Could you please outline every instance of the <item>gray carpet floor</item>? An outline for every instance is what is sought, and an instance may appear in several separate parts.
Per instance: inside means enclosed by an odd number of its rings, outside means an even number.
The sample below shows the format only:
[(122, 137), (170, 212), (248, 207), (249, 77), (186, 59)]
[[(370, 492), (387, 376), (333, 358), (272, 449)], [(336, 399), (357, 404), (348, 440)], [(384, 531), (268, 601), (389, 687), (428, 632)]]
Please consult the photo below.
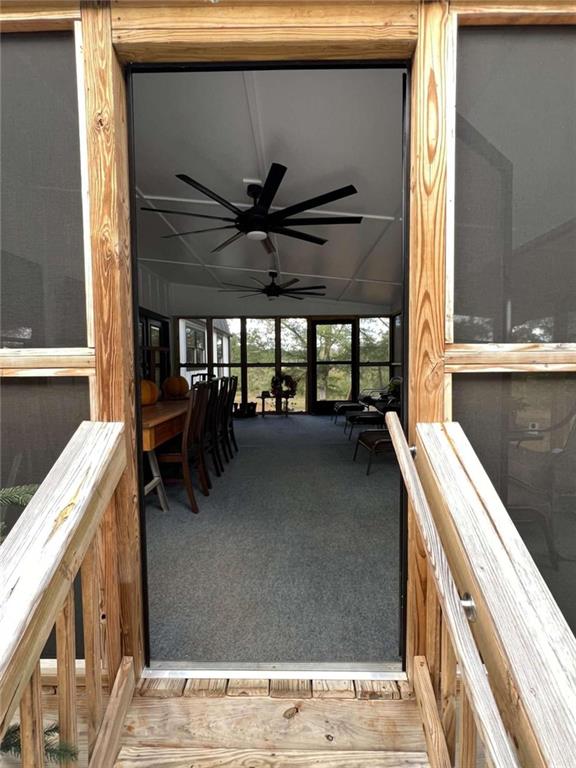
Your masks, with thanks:
[(293, 415), (286, 419), (274, 416), (236, 422), (236, 432), (240, 450), (221, 478), (213, 478), (214, 487), (209, 497), (197, 494), (201, 514), (192, 515), (181, 485), (169, 485), (170, 512), (163, 514), (153, 493), (147, 498), (146, 523), (151, 661), (178, 661), (238, 664), (323, 662), (358, 663), (398, 661), (399, 613), (399, 475), (392, 455), (377, 456), (367, 478), (365, 452), (352, 462), (354, 442), (344, 438), (342, 426), (335, 426), (328, 417)]

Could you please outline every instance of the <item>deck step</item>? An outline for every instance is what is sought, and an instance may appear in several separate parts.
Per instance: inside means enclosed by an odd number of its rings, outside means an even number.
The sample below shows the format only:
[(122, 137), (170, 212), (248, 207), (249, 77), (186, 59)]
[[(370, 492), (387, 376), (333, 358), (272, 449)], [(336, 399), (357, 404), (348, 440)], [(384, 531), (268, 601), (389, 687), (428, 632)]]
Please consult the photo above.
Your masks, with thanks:
[(426, 748), (420, 715), (415, 700), (374, 700), (307, 698), (279, 699), (268, 697), (241, 697), (199, 698), (190, 697), (158, 698), (134, 696), (125, 719), (121, 743), (123, 747), (140, 748), (176, 748), (258, 750), (270, 751), (285, 750), (425, 752)]
[(426, 753), (422, 752), (341, 751), (319, 751), (285, 750), (277, 751), (246, 749), (216, 749), (153, 747), (123, 747), (114, 768), (311, 768), (315, 765), (319, 768), (430, 768)]

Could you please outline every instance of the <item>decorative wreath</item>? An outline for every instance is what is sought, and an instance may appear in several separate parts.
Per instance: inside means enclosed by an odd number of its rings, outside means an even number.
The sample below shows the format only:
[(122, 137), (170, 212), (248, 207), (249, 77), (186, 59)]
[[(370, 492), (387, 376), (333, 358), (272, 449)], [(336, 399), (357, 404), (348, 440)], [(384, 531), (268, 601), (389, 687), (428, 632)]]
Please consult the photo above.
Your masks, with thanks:
[(297, 381), (292, 376), (282, 373), (273, 377), (271, 381), (271, 394), (275, 397), (294, 397), (297, 390)]

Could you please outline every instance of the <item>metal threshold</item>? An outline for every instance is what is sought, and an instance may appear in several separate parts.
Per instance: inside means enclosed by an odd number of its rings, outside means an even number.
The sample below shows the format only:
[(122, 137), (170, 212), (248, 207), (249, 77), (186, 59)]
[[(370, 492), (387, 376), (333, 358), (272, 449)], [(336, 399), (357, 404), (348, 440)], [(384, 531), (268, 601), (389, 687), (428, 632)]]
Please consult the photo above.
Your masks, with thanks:
[(143, 678), (193, 678), (198, 679), (215, 678), (238, 679), (307, 679), (340, 680), (403, 680), (407, 679), (400, 662), (364, 663), (301, 663), (297, 664), (281, 663), (241, 664), (210, 663), (171, 661), (154, 661), (141, 672)]

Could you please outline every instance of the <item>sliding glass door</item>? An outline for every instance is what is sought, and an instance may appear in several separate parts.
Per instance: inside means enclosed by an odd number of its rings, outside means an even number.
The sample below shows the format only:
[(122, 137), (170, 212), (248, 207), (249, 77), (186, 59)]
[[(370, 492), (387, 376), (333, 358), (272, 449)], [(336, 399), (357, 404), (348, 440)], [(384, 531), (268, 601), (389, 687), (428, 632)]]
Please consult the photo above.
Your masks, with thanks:
[(355, 321), (310, 321), (311, 339), (311, 350), (314, 356), (314, 360), (310, 370), (311, 377), (310, 390), (310, 406), (313, 413), (332, 413), (335, 401), (353, 399), (357, 388), (357, 365), (355, 365), (357, 354), (357, 346), (355, 342)]

